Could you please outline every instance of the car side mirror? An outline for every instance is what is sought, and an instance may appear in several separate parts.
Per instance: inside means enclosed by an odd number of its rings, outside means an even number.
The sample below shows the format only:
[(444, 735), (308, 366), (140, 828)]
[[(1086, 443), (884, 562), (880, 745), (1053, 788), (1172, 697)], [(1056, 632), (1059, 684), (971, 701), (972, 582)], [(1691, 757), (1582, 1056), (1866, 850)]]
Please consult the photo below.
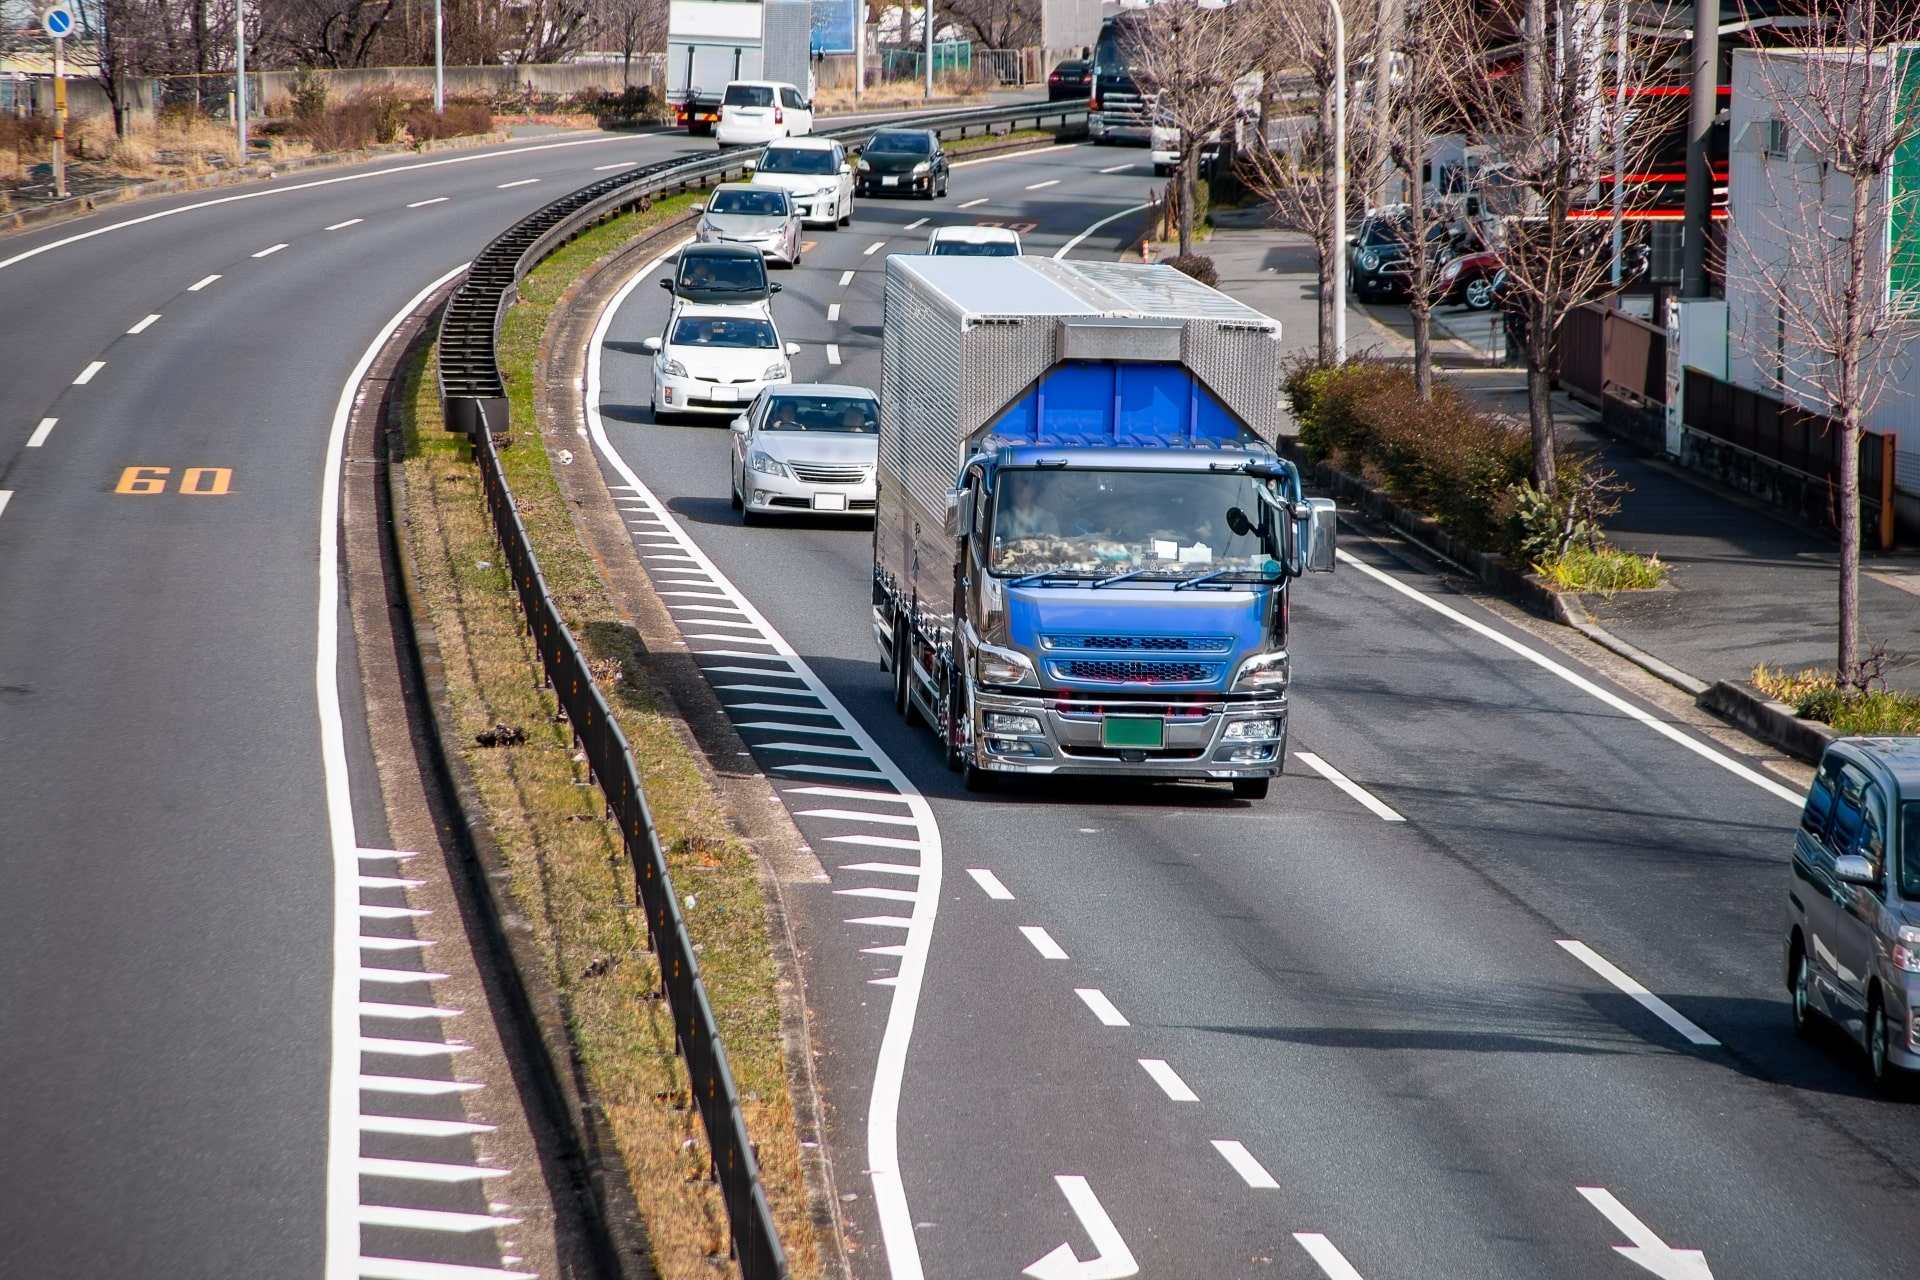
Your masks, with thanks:
[(796, 356), (800, 354), (802, 349), (800, 344), (790, 342), (785, 345), (785, 354), (790, 357)]
[(747, 433), (749, 428), (749, 423), (747, 417), (743, 415), (731, 419), (730, 426), (733, 431), (743, 435)]
[(657, 337), (650, 337), (643, 340), (642, 345), (643, 349), (651, 354), (658, 354), (662, 348), (662, 340)]
[(673, 280), (669, 277), (660, 280), (660, 287), (670, 291), (673, 289)]
[(784, 286), (776, 282), (774, 283), (769, 283), (768, 288), (769, 294), (776, 294), (782, 291)]
[(1308, 498), (1305, 504), (1310, 510), (1305, 525), (1304, 568), (1305, 572), (1333, 572), (1336, 562), (1337, 509), (1333, 500), (1325, 498)]
[(838, 169), (841, 174), (850, 174), (853, 170), (850, 162), (843, 161)]
[(1847, 854), (1836, 857), (1834, 864), (1834, 876), (1843, 883), (1873, 887), (1879, 885), (1880, 879), (1876, 865), (1863, 855)]

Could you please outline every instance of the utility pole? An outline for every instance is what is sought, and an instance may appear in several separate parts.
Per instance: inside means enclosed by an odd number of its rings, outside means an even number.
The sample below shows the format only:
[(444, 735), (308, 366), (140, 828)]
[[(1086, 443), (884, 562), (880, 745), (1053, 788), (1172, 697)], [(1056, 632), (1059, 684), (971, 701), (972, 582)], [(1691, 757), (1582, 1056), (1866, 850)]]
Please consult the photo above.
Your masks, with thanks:
[[(1624, 172), (1625, 166), (1624, 143), (1628, 46), (1626, 0), (1620, 0), (1616, 6), (1614, 158), (1615, 170), (1612, 207), (1612, 285), (1617, 295), (1623, 284), (1624, 214)], [(1614, 307), (1619, 308), (1619, 301), (1616, 295)]]
[(1709, 143), (1718, 105), (1718, 48), (1720, 0), (1695, 0), (1694, 26), (1691, 55), (1692, 76), (1690, 89), (1686, 179), (1684, 200), (1682, 298), (1707, 298), (1710, 294), (1707, 266), (1707, 252), (1712, 222), (1713, 180)]
[(930, 101), (933, 95), (934, 13), (933, 0), (924, 0), (924, 46), (925, 68), (924, 98)]
[(442, 0), (435, 0), (434, 15), (435, 84), (434, 99), (434, 107), (436, 115), (444, 115), (444, 54)]
[(245, 29), (245, 0), (236, 0), (236, 63), (235, 116), (239, 165), (245, 166), (248, 154), (247, 105), (245, 55), (246, 38)]
[(1347, 271), (1345, 217), (1347, 172), (1345, 136), (1346, 132), (1347, 85), (1345, 61), (1345, 24), (1341, 0), (1328, 0), (1334, 26), (1333, 59), (1335, 96), (1333, 120), (1332, 161), (1334, 168), (1334, 187), (1332, 205), (1328, 212), (1330, 223), (1330, 247), (1333, 254), (1332, 275), (1333, 339), (1335, 363), (1343, 366), (1347, 358), (1347, 320), (1345, 302)]

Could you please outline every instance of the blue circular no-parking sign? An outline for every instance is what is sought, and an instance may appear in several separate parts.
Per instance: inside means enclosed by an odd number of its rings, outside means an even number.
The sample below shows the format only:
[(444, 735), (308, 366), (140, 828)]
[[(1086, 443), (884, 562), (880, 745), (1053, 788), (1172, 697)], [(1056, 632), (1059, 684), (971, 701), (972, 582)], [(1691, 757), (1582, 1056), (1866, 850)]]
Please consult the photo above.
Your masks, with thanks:
[(49, 35), (58, 38), (63, 38), (73, 33), (75, 22), (73, 12), (66, 7), (57, 5), (46, 10), (42, 16), (43, 26)]

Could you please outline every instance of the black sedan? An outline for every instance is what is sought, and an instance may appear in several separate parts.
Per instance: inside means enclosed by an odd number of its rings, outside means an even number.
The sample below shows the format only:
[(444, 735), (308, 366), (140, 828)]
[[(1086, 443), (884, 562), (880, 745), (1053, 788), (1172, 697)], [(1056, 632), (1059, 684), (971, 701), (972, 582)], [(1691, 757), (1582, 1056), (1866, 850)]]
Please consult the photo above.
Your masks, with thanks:
[(1093, 77), (1091, 61), (1075, 59), (1061, 61), (1050, 73), (1048, 79), (1049, 101), (1090, 97)]
[(856, 165), (856, 194), (863, 197), (885, 194), (916, 194), (932, 198), (946, 195), (950, 173), (948, 157), (934, 133), (928, 130), (886, 129), (875, 133), (863, 149)]

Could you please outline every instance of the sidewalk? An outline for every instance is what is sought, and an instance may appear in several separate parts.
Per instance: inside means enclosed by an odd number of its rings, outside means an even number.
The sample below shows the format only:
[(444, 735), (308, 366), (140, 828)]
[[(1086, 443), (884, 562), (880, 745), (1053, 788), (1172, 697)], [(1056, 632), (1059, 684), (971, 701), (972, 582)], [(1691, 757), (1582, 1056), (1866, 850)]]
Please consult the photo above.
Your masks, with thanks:
[[(1615, 545), (1640, 553), (1656, 553), (1672, 567), (1667, 588), (1582, 598), (1593, 621), (1613, 635), (1704, 682), (1747, 679), (1758, 662), (1795, 669), (1831, 665), (1836, 647), (1837, 548), (1832, 542), (1775, 516), (1753, 499), (1723, 490), (1599, 432), (1597, 414), (1562, 393), (1554, 395), (1556, 425), (1564, 440), (1596, 452), (1630, 489), (1607, 530)], [(1305, 238), (1252, 226), (1217, 229), (1201, 250), (1214, 258), (1222, 289), (1281, 321), (1288, 352), (1312, 349), (1316, 339), (1318, 293), (1311, 246)], [(1891, 685), (1920, 691), (1920, 555), (1909, 553), (1866, 557), (1861, 585), (1862, 645), (1880, 641), (1905, 664), (1889, 674)], [(1443, 332), (1443, 324), (1471, 340), (1498, 334), (1484, 318), (1451, 308), (1436, 318), (1435, 364), (1488, 408), (1525, 419), (1526, 407), (1523, 371), (1493, 366), (1475, 344)], [(1348, 304), (1350, 351), (1405, 357), (1412, 349), (1405, 308)]]

